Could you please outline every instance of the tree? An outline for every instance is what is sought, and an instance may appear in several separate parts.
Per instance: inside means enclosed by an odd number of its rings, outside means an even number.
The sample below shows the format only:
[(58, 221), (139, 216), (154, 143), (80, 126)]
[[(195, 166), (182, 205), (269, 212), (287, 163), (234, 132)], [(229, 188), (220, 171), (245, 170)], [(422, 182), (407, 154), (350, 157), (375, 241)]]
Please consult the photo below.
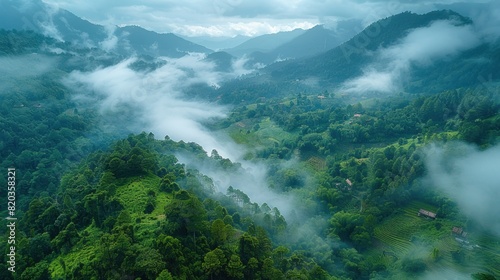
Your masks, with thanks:
[(402, 261), (402, 269), (406, 272), (410, 274), (416, 274), (425, 271), (426, 267), (426, 265), (424, 261), (420, 259), (406, 259)]
[(165, 264), (162, 260), (161, 254), (155, 249), (150, 248), (146, 247), (141, 249), (141, 250), (135, 261), (135, 271), (137, 271), (139, 275), (143, 275), (145, 279), (154, 279), (159, 273), (165, 269)]
[(240, 237), (239, 244), (239, 254), (240, 258), (243, 262), (244, 263), (248, 263), (248, 261), (252, 258), (253, 258), (257, 257), (258, 239), (254, 237), (247, 233), (245, 233)]
[(224, 254), (222, 250), (218, 248), (214, 250), (209, 252), (205, 255), (204, 260), (202, 264), (202, 267), (211, 278), (212, 280), (214, 275), (217, 276), (223, 271), (224, 266), (226, 262)]
[(485, 273), (476, 273), (471, 275), (474, 280), (493, 280), (497, 279), (493, 275)]
[(165, 269), (166, 270), (164, 270), (160, 273), (156, 279), (157, 280), (173, 280), (173, 276), (172, 275), (169, 271)]
[(204, 231), (206, 226), (204, 222), (206, 221), (207, 213), (199, 199), (183, 190), (176, 193), (173, 200), (165, 207), (165, 212), (172, 230), (174, 234), (185, 235), (191, 233), (195, 235), (196, 231)]
[(272, 259), (270, 258), (266, 258), (263, 262), (262, 267), (262, 271), (261, 273), (262, 279), (267, 280), (273, 280), (284, 279), (283, 273), (279, 270), (274, 267), (274, 263)]
[(161, 235), (157, 239), (156, 244), (156, 248), (163, 257), (163, 259), (167, 265), (167, 269), (175, 275), (180, 274), (181, 268), (185, 263), (185, 259), (184, 255), (182, 251), (182, 246), (181, 242), (177, 238), (163, 234), (159, 234)]
[(224, 222), (220, 219), (218, 219), (212, 222), (211, 231), (212, 238), (215, 247), (222, 245), (223, 245), (227, 238), (227, 234), (225, 230), (225, 226)]
[(330, 221), (331, 227), (332, 225), (333, 230), (343, 241), (350, 240), (351, 235), (357, 227), (363, 225), (363, 218), (360, 214), (356, 213), (350, 213), (343, 211), (335, 213)]
[(230, 258), (228, 265), (226, 269), (228, 275), (233, 279), (243, 279), (244, 275), (243, 272), (244, 268), (245, 268), (238, 255), (233, 254)]
[(67, 225), (67, 227), (63, 230), (52, 240), (52, 244), (56, 249), (57, 250), (61, 250), (65, 252), (71, 248), (77, 241), (79, 237), (79, 235), (75, 225), (72, 221), (71, 223)]
[(253, 257), (248, 260), (247, 264), (244, 268), (244, 272), (246, 279), (257, 279), (256, 276), (257, 271), (259, 266), (259, 263), (257, 259)]
[(44, 261), (37, 263), (35, 266), (26, 268), (27, 269), (22, 272), (20, 279), (25, 280), (49, 280), (50, 276), (48, 268), (49, 268), (49, 263), (46, 262), (48, 261)]

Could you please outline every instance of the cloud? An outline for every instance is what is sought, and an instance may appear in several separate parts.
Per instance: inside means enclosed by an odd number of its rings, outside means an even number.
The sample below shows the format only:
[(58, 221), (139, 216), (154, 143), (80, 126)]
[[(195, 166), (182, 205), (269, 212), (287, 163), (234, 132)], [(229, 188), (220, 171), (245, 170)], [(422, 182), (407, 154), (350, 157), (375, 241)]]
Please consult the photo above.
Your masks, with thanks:
[[(229, 171), (193, 157), (193, 155), (183, 154), (176, 155), (180, 162), (191, 168), (197, 169), (203, 174), (209, 176), (213, 181), (217, 192), (224, 194), (230, 186), (243, 192), (249, 197), (252, 203), (256, 203), (260, 205), (264, 203), (268, 204), (271, 208), (276, 207), (280, 210), (281, 214), (289, 221), (292, 212), (297, 211), (297, 202), (294, 195), (290, 193), (278, 193), (270, 189), (267, 181), (268, 173), (268, 166), (263, 162), (252, 162), (244, 160), (240, 158), (235, 160), (241, 165), (241, 168)], [(225, 143), (230, 144), (230, 140), (225, 139)], [(242, 146), (240, 149), (244, 149)]]
[(53, 17), (57, 14), (59, 10), (57, 6), (51, 5), (44, 5), (44, 11), (36, 13), (33, 19), (38, 26), (41, 30), (43, 35), (54, 38), (59, 41), (64, 41), (62, 36), (53, 21)]
[(376, 62), (366, 67), (362, 76), (346, 81), (341, 87), (343, 91), (348, 93), (375, 92), (390, 93), (402, 89), (402, 84), (404, 80), (410, 73), (411, 65), (426, 66), (433, 64), (441, 59), (452, 56), (476, 46), (480, 43), (480, 38), (471, 25), (458, 25), (452, 21), (436, 21), (426, 27), (418, 28), (412, 31), (398, 43), (392, 46), (378, 50), (374, 55)]
[(0, 92), (9, 90), (12, 87), (18, 87), (19, 79), (29, 78), (45, 74), (53, 69), (56, 63), (55, 59), (46, 56), (33, 53), (28, 55), (16, 56), (0, 57)]
[(494, 40), (500, 38), (500, 29), (497, 27), (500, 26), (500, 17), (498, 16), (500, 13), (500, 1), (492, 1), (485, 5), (483, 9), (474, 10), (470, 15), (474, 20), (477, 29), (475, 29), (479, 32), (489, 40)]
[(160, 139), (167, 135), (174, 141), (194, 142), (200, 145), (209, 153), (214, 149), (223, 157), (239, 163), (242, 169), (228, 171), (199, 160), (191, 155), (182, 154), (176, 155), (180, 161), (190, 168), (194, 168), (212, 178), (218, 191), (225, 194), (228, 187), (232, 186), (246, 193), (252, 201), (259, 204), (266, 203), (272, 207), (278, 207), (284, 216), (290, 217), (291, 212), (298, 209), (294, 195), (276, 193), (268, 187), (268, 166), (263, 162), (252, 162), (242, 159), (247, 149), (238, 145), (224, 132), (211, 131), (203, 125), (211, 120), (225, 118), (228, 108), (212, 103), (186, 98), (184, 90), (191, 85), (200, 83), (216, 86), (223, 80), (236, 77), (249, 71), (243, 67), (245, 60), (234, 60), (232, 73), (215, 72), (215, 65), (204, 60), (202, 54), (191, 54), (191, 55), (176, 59), (164, 58), (160, 60), (164, 65), (152, 71), (134, 71), (131, 66), (138, 58), (130, 58), (112, 66), (104, 67), (88, 72), (74, 71), (64, 80), (67, 87), (75, 89), (76, 95), (75, 99), (78, 104), (89, 104), (97, 107), (103, 118), (118, 122), (113, 125), (119, 130), (126, 128), (131, 132), (151, 131)]
[[(381, 18), (407, 11), (424, 13), (461, 1), (457, 0), (431, 0), (415, 2), (411, 1), (353, 0), (295, 0), (291, 1), (277, 0), (257, 0), (253, 1), (233, 0), (222, 0), (204, 1), (200, 0), (178, 1), (167, 1), (147, 0), (139, 2), (133, 0), (119, 1), (115, 0), (100, 1), (43, 0), (47, 2), (69, 10), (93, 22), (100, 23), (112, 20), (114, 25), (120, 26), (127, 25), (138, 25), (157, 32), (172, 32), (185, 36), (196, 36), (207, 35), (211, 36), (260, 35), (331, 22), (332, 20), (355, 19), (361, 20), (365, 26)], [(465, 8), (466, 16), (479, 16), (485, 18), (484, 14), (469, 13)], [(490, 13), (489, 20), (498, 20), (494, 13)], [(273, 28), (265, 28), (258, 23), (265, 23)], [(250, 31), (237, 26), (241, 24), (245, 24)], [(475, 3), (484, 3), (484, 0), (468, 1)], [(498, 8), (498, 1), (489, 1)], [(492, 28), (498, 25), (488, 25)]]
[(258, 35), (275, 33), (283, 31), (291, 31), (298, 28), (305, 29), (309, 29), (315, 26), (315, 22), (300, 20), (294, 21), (270, 19), (266, 18), (259, 21), (244, 19), (239, 19), (238, 21), (228, 22), (214, 22), (210, 25), (195, 25), (169, 24), (169, 28), (171, 32), (191, 37), (198, 36), (205, 36), (205, 35), (217, 37), (233, 37), (237, 35), (249, 36), (253, 37)]
[(464, 215), (473, 219), (479, 223), (485, 228), (490, 230), (498, 236), (500, 236), (500, 209), (498, 206), (498, 199), (500, 196), (500, 172), (497, 171), (500, 164), (500, 145), (495, 146), (484, 150), (480, 150), (475, 147), (460, 143), (454, 143), (441, 146), (437, 145), (433, 145), (428, 148), (426, 152), (426, 166), (428, 171), (427, 180), (434, 186), (445, 193), (457, 203)]
[(165, 58), (158, 60), (165, 65), (149, 72), (133, 71), (130, 66), (138, 59), (133, 58), (125, 60), (115, 65), (98, 69), (90, 72), (74, 71), (67, 77), (65, 82), (69, 87), (79, 89), (78, 100), (97, 104), (102, 115), (120, 115), (129, 116), (130, 122), (127, 126), (134, 132), (151, 131), (156, 135), (161, 138), (167, 135), (177, 141), (181, 140), (198, 143), (207, 151), (217, 149), (223, 157), (229, 157), (238, 155), (237, 148), (233, 148), (218, 140), (219, 136), (205, 128), (203, 123), (215, 119), (225, 117), (227, 108), (211, 103), (186, 99), (183, 92), (190, 85), (202, 83), (215, 87), (223, 80), (236, 77), (249, 71), (243, 67), (241, 62), (235, 61), (234, 66), (235, 71), (231, 73), (216, 72), (214, 64), (203, 60), (204, 56), (196, 53), (176, 59)]
[[(106, 33), (106, 37), (103, 41), (99, 42), (99, 46), (104, 50), (108, 52), (109, 52), (115, 49), (119, 41), (118, 37), (115, 34), (117, 27), (111, 24), (105, 24), (104, 27)], [(121, 43), (124, 44), (126, 43)]]

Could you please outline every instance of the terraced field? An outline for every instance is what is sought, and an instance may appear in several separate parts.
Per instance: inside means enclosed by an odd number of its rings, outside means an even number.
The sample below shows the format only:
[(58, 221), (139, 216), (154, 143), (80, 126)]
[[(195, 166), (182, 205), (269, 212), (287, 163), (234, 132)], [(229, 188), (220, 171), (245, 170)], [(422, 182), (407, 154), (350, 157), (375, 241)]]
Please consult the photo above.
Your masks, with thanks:
[(458, 225), (453, 221), (438, 218), (435, 220), (417, 215), (419, 209), (424, 209), (433, 212), (437, 211), (436, 207), (418, 201), (414, 201), (402, 210), (400, 214), (388, 219), (376, 227), (374, 231), (377, 247), (370, 255), (375, 256), (386, 256), (382, 259), (388, 267), (397, 267), (399, 260), (406, 258), (419, 258), (425, 261), (429, 271), (440, 271), (444, 269), (449, 269), (467, 275), (478, 272), (485, 272), (500, 278), (500, 242), (497, 237), (477, 232), (469, 232), (468, 244), (460, 244), (451, 233), (452, 227)]
[(392, 218), (375, 228), (374, 234), (376, 239), (378, 239), (383, 245), (385, 250), (391, 251), (399, 257), (401, 257), (409, 252), (415, 241), (420, 233), (421, 228), (433, 222), (431, 219), (417, 216), (417, 214), (419, 209), (425, 209), (431, 211), (436, 211), (435, 207), (429, 205), (424, 203), (415, 201), (405, 208), (402, 214), (400, 214)]

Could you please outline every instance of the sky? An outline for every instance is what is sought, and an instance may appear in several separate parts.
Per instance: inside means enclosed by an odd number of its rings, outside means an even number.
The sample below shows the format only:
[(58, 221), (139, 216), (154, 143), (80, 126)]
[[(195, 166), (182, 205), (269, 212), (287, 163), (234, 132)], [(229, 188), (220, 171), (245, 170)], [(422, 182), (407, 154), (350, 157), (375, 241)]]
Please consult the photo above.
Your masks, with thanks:
[[(183, 36), (191, 37), (196, 36), (227, 37), (233, 37), (237, 35), (255, 36), (300, 28), (307, 29), (319, 24), (335, 25), (339, 20), (356, 18), (360, 20), (367, 25), (381, 18), (405, 11), (420, 13), (428, 12), (449, 4), (457, 3), (457, 0), (427, 0), (417, 1), (403, 0), (397, 1), (367, 0), (253, 0), (249, 1), (241, 0), (187, 0), (183, 1), (171, 0), (104, 0), (42, 0), (46, 3), (69, 10), (75, 14), (92, 22), (105, 25), (138, 25), (150, 30), (162, 33), (170, 32)], [(497, 0), (472, 0), (467, 3), (482, 3), (489, 2), (493, 3)]]

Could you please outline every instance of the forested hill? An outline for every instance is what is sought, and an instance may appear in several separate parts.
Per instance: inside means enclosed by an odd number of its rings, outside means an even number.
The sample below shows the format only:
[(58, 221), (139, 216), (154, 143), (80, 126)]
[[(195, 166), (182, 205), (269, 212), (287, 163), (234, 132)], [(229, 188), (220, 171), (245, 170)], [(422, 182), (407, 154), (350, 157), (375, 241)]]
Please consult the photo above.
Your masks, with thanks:
[[(297, 68), (318, 58), (285, 62), (245, 76), (229, 75), (235, 66), (232, 56), (221, 51), (204, 58), (194, 56), (180, 59), (139, 56), (134, 59), (98, 48), (78, 46), (30, 31), (0, 31), (0, 165), (5, 175), (8, 168), (15, 168), (15, 188), (16, 244), (5, 242), (11, 234), (6, 226), (0, 227), (2, 259), (0, 263), (0, 279), (250, 279), (254, 280), (283, 279), (494, 279), (500, 277), (499, 215), (497, 206), (500, 129), (499, 88), (495, 61), (499, 60), (497, 44), (478, 41), (478, 45), (442, 58), (442, 63), (412, 65), (414, 92), (394, 92), (359, 96), (328, 86), (336, 81), (336, 65), (309, 68), (318, 79), (306, 79)], [(353, 54), (346, 71), (371, 59), (365, 52), (375, 52), (388, 41), (399, 45), (402, 36), (437, 19), (455, 19), (438, 26), (468, 32), (470, 21), (452, 12), (443, 11), (422, 15), (405, 13), (377, 22), (394, 33), (382, 33), (359, 54)], [(15, 274), (8, 270), (12, 245), (15, 245)], [(0, 216), (8, 218), (8, 200), (0, 200)], [(207, 139), (220, 144), (218, 151), (201, 147)], [(336, 50), (323, 54), (325, 63), (334, 63)], [(468, 71), (472, 76), (457, 81), (456, 74)], [(0, 189), (1, 198), (12, 196), (6, 186)], [(197, 143), (181, 140), (193, 135)], [(144, 132), (148, 127), (164, 134)], [(223, 157), (222, 148), (232, 159)], [(471, 87), (460, 87), (464, 80)]]
[[(229, 170), (240, 168), (228, 161), (214, 156), (210, 157), (196, 144), (177, 143), (167, 139), (162, 141), (154, 140), (154, 135), (143, 133), (114, 143), (111, 150), (92, 154), (75, 169), (63, 177), (58, 191), (51, 196), (33, 198), (21, 224), (18, 257), (23, 260), (16, 266), (22, 279), (129, 279), (261, 279), (283, 279), (284, 275), (309, 279), (327, 279), (328, 273), (303, 253), (296, 253), (285, 247), (273, 246), (266, 230), (256, 224), (253, 220), (271, 219), (275, 231), (285, 231), (286, 223), (278, 211), (252, 204), (246, 197), (244, 204), (247, 211), (239, 207), (236, 198), (242, 195), (238, 190), (233, 190), (226, 196), (213, 192), (214, 186), (211, 179), (178, 163), (173, 153), (183, 152), (192, 153), (202, 160)], [(10, 279), (4, 269), (2, 279)]]

